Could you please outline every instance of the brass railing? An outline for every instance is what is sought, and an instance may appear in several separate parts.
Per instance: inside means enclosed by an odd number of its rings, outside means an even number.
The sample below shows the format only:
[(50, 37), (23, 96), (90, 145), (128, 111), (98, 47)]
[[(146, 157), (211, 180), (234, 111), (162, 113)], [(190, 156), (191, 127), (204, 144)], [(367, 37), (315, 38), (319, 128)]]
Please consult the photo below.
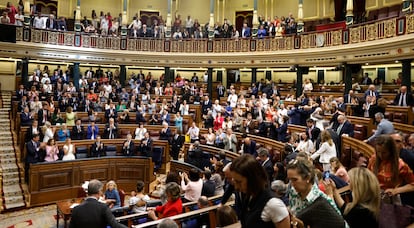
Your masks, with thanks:
[[(391, 18), (355, 25), (345, 29), (341, 28), (321, 31), (316, 31), (295, 36), (286, 36), (275, 38), (266, 38), (260, 39), (256, 38), (246, 39), (184, 39), (180, 40), (172, 39), (154, 39), (132, 38), (110, 37), (103, 37), (95, 35), (83, 34), (77, 35), (73, 32), (63, 32), (46, 30), (30, 29), (30, 35), (25, 41), (30, 42), (55, 45), (74, 46), (89, 48), (151, 52), (197, 53), (223, 53), (246, 52), (267, 52), (298, 49), (304, 49), (344, 45), (389, 38), (407, 34), (414, 33), (414, 15), (410, 14), (405, 16), (396, 18)], [(23, 41), (24, 31), (22, 27), (16, 27), (16, 41)], [(322, 34), (323, 40), (322, 44), (316, 41)], [(78, 38), (81, 42), (74, 42)]]

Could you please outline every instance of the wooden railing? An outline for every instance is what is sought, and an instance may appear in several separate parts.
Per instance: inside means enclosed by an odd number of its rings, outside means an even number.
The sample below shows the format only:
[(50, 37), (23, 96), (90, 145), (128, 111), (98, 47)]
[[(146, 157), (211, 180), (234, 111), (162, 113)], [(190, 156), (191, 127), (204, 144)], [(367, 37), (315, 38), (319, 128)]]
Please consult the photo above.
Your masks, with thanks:
[(29, 186), (30, 198), (30, 205), (35, 206), (49, 204), (64, 199), (77, 198), (80, 185), (85, 181), (93, 179), (98, 179), (105, 182), (109, 180), (114, 180), (120, 189), (131, 190), (136, 189), (136, 180), (143, 180), (148, 190), (149, 185), (153, 180), (153, 166), (150, 158), (138, 157), (106, 157), (108, 158), (84, 159), (69, 161), (62, 161), (46, 163), (31, 164), (30, 169), (30, 182)]
[(414, 32), (414, 15), (410, 14), (405, 16), (396, 18), (388, 18), (381, 20), (361, 24), (357, 24), (345, 29), (340, 28), (336, 29), (321, 31), (317, 31), (296, 36), (285, 36), (276, 38), (270, 37), (261, 39), (257, 38), (245, 39), (166, 39), (150, 39), (122, 37), (104, 37), (95, 35), (83, 34), (76, 34), (72, 32), (66, 32), (32, 29), (30, 31), (31, 36), (23, 36), (25, 32), (22, 27), (16, 27), (16, 37), (17, 41), (22, 41), (46, 44), (91, 48), (150, 52), (195, 53), (222, 53), (245, 52), (262, 52), (301, 49), (316, 48), (321, 47), (317, 43), (317, 36), (323, 35), (324, 41), (322, 46), (326, 47), (337, 46), (389, 38)]

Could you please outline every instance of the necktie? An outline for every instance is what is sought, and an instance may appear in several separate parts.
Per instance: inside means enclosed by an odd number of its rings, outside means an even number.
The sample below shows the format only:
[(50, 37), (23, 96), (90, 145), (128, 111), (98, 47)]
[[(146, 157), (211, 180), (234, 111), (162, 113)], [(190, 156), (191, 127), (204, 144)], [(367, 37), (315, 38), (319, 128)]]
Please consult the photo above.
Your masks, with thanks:
[(343, 124), (340, 124), (338, 128), (337, 129), (337, 134), (340, 135), (341, 130), (343, 126)]

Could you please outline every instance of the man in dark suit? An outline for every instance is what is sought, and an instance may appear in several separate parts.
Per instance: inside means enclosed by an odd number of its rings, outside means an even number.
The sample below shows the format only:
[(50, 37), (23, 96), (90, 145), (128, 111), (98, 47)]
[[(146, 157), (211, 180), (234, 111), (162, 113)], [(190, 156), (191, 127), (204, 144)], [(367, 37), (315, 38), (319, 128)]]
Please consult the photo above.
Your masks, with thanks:
[(406, 86), (402, 86), (400, 89), (400, 93), (398, 93), (394, 99), (393, 105), (401, 106), (405, 107), (408, 106), (412, 106), (414, 103), (414, 101), (412, 93), (408, 92), (407, 93), (407, 88)]
[(376, 97), (377, 99), (381, 97), (378, 91), (376, 90), (375, 85), (371, 84), (368, 88), (364, 95), (364, 98), (368, 97), (366, 96)]
[(54, 15), (52, 13), (46, 21), (46, 29), (55, 30), (57, 29), (57, 22)]
[(204, 167), (202, 167), (203, 161), (203, 152), (201, 148), (199, 146), (199, 141), (197, 141), (195, 142), (189, 146), (188, 153), (186, 161), (187, 162), (201, 169), (204, 169)]
[(248, 27), (247, 23), (244, 23), (243, 26), (241, 36), (243, 38), (247, 38), (251, 36), (251, 29), (252, 28)]
[(51, 122), (50, 121), (51, 116), (49, 111), (48, 108), (48, 104), (46, 103), (43, 104), (43, 109), (40, 109), (38, 112), (38, 122), (42, 127), (47, 121)]
[(140, 108), (138, 108), (136, 112), (136, 124), (145, 123), (146, 123), (146, 120), (142, 113), (142, 109)]
[(314, 143), (320, 134), (320, 129), (316, 127), (313, 119), (309, 118), (306, 122), (307, 126), (306, 130), (306, 134), (309, 140), (310, 139)]
[(27, 152), (25, 166), (25, 178), (27, 183), (29, 183), (29, 172), (30, 164), (34, 164), (41, 161), (41, 150), (40, 152), (41, 146), (39, 140), (40, 140), (40, 136), (38, 134), (34, 134), (36, 135), (33, 135), (31, 141), (27, 142), (26, 145)]
[(41, 129), (38, 125), (38, 121), (33, 119), (32, 124), (27, 131), (25, 139), (25, 142), (32, 140), (34, 134), (35, 135), (39, 135), (41, 140), (43, 138)]
[(25, 96), (23, 96), (18, 103), (17, 111), (20, 112), (21, 112), (25, 109), (23, 108), (29, 107), (30, 104), (29, 103), (27, 100), (27, 97)]
[(132, 135), (130, 134), (127, 135), (127, 140), (124, 142), (123, 147), (123, 155), (126, 156), (134, 156), (135, 154), (135, 146), (133, 141), (132, 140)]
[(104, 134), (106, 139), (116, 139), (118, 135), (118, 127), (113, 118), (110, 118), (108, 123), (105, 125)]
[(211, 110), (212, 104), (212, 103), (208, 96), (206, 96), (205, 95), (204, 100), (202, 103), (202, 111), (203, 115), (207, 115), (208, 111)]
[(243, 134), (242, 137), (243, 138), (242, 145), (242, 150), (238, 152), (245, 153), (246, 153), (250, 154), (255, 157), (257, 156), (256, 143), (255, 141), (250, 139), (251, 138), (246, 135), (248, 134)]
[(264, 148), (260, 148), (258, 151), (258, 155), (257, 160), (259, 160), (262, 166), (265, 170), (268, 176), (269, 184), (272, 182), (273, 178), (273, 173), (274, 171), (272, 162), (269, 156), (269, 152), (268, 150)]
[(88, 158), (89, 157), (99, 157), (106, 156), (106, 152), (104, 144), (101, 140), (101, 137), (99, 136), (97, 136), (95, 142), (92, 144)]
[(365, 73), (363, 78), (361, 82), (361, 85), (368, 85), (372, 84), (372, 80), (373, 79), (369, 78), (368, 73)]
[(168, 125), (168, 123), (164, 122), (163, 123), (163, 128), (161, 129), (159, 139), (162, 140), (170, 140), (171, 134), (171, 130)]
[(25, 107), (23, 111), (20, 115), (20, 125), (23, 126), (30, 126), (32, 123), (33, 119), (32, 115), (29, 111), (29, 108), (27, 107)]
[(24, 97), (22, 96), (27, 96), (27, 92), (23, 84), (22, 84), (18, 86), (20, 87), (19, 88), (16, 92), (17, 101), (18, 100), (20, 100)]
[(165, 123), (170, 124), (170, 115), (167, 110), (164, 110), (161, 116), (161, 122), (167, 122)]
[(149, 132), (145, 132), (144, 137), (141, 141), (141, 143), (139, 147), (139, 151), (141, 156), (152, 157), (153, 141), (154, 140), (150, 138)]
[(70, 225), (70, 228), (89, 227), (96, 227), (103, 228), (109, 226), (113, 228), (125, 228), (127, 227), (117, 222), (109, 207), (105, 204), (98, 201), (103, 192), (103, 184), (98, 180), (94, 179), (89, 182), (88, 187), (88, 197), (80, 205), (73, 208)]
[(262, 137), (267, 137), (267, 127), (265, 122), (264, 122), (262, 117), (257, 117), (258, 126), (256, 130), (255, 129), (256, 134)]
[(336, 133), (340, 136), (342, 135), (346, 135), (352, 137), (354, 136), (354, 128), (353, 126), (347, 119), (344, 115), (339, 115), (337, 119), (339, 126), (335, 129)]
[(112, 102), (110, 105), (110, 108), (109, 109), (105, 111), (105, 118), (108, 122), (110, 118), (113, 118), (114, 120), (117, 119), (118, 115), (117, 114), (117, 110), (116, 112), (115, 106)]
[(73, 140), (81, 140), (83, 139), (85, 134), (84, 128), (85, 127), (81, 126), (81, 120), (79, 119), (77, 119), (75, 124), (76, 125), (72, 127), (71, 138)]
[(171, 145), (171, 150), (170, 154), (173, 159), (174, 160), (178, 160), (179, 153), (184, 143), (184, 138), (185, 137), (181, 136), (177, 131), (173, 137), (172, 137), (170, 145)]

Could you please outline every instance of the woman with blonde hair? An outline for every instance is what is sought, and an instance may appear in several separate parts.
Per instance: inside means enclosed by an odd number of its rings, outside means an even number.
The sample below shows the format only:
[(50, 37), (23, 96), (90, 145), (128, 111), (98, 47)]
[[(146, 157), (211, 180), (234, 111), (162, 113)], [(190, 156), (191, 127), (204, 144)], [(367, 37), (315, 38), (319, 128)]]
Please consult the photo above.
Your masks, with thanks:
[(117, 208), (121, 206), (121, 202), (119, 193), (117, 189), (117, 184), (112, 180), (111, 180), (107, 182), (106, 186), (106, 190), (104, 193), (105, 201), (111, 209), (112, 208)]
[(311, 155), (311, 159), (314, 160), (319, 157), (319, 161), (323, 166), (323, 171), (330, 171), (331, 167), (330, 166), (330, 162), (329, 162), (332, 157), (336, 157), (337, 153), (336, 152), (336, 147), (333, 141), (329, 132), (325, 130), (321, 132), (321, 141), (322, 145), (320, 147), (318, 151)]
[(346, 203), (342, 198), (333, 181), (331, 180), (325, 181), (327, 194), (334, 199), (349, 226), (353, 228), (374, 228), (378, 227), (378, 218), (380, 207), (380, 189), (377, 177), (369, 170), (363, 167), (357, 167), (349, 170), (350, 184), (350, 188), (352, 192), (352, 202)]
[(348, 173), (345, 168), (337, 157), (332, 157), (330, 160), (331, 169), (331, 173), (332, 173), (336, 176), (342, 179), (344, 182), (349, 183), (349, 177)]

